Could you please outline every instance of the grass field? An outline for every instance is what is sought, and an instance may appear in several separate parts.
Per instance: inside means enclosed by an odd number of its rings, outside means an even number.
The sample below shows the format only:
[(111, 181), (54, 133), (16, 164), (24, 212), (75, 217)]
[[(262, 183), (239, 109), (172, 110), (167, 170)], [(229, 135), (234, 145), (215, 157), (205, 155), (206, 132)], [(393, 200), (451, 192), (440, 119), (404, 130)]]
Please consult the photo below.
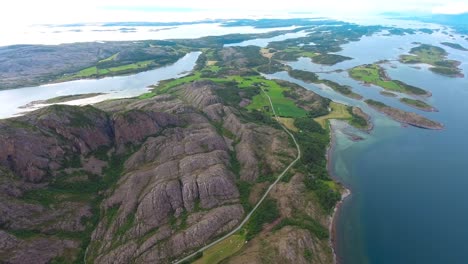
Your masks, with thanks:
[[(236, 81), (239, 88), (245, 89), (262, 86), (267, 94), (269, 95), (272, 100), (275, 107), (275, 110), (278, 115), (284, 117), (304, 117), (308, 113), (303, 109), (295, 105), (294, 101), (284, 96), (283, 93), (287, 88), (279, 86), (275, 81), (265, 79), (260, 76), (230, 76), (226, 78), (202, 78), (200, 72), (196, 72), (193, 74), (185, 77), (161, 82), (155, 89), (154, 91), (139, 96), (140, 99), (150, 98), (158, 94), (162, 94), (167, 92), (174, 87), (197, 80), (209, 80), (220, 83), (232, 81)], [(257, 94), (259, 95), (254, 96), (251, 104), (247, 106), (247, 109), (252, 110), (266, 111), (270, 106), (268, 99), (263, 93)], [(271, 109), (268, 113), (272, 114)]]
[(292, 118), (287, 118), (279, 117), (278, 120), (282, 124), (287, 128), (292, 131), (297, 132), (300, 130), (294, 125), (294, 119)]
[(203, 257), (192, 263), (195, 264), (215, 264), (220, 262), (230, 256), (231, 256), (240, 250), (245, 243), (245, 237), (242, 235), (233, 235), (205, 251), (203, 253)]
[[(303, 109), (295, 105), (294, 101), (290, 99), (285, 97), (283, 93), (287, 88), (281, 86), (276, 82), (271, 80), (267, 80), (261, 77), (255, 76), (248, 80), (244, 79), (239, 86), (241, 88), (246, 88), (250, 87), (254, 85), (259, 85), (263, 86), (264, 90), (270, 97), (273, 103), (276, 112), (279, 116), (284, 117), (302, 117), (306, 116), (307, 112)], [(246, 107), (250, 110), (255, 109), (261, 111), (265, 109), (269, 109), (270, 105), (267, 97), (262, 93), (261, 93), (253, 97), (253, 100), (251, 104)], [(269, 112), (272, 114), (272, 111)]]
[(357, 80), (373, 84), (380, 86), (385, 89), (399, 92), (403, 92), (404, 89), (392, 81), (384, 80), (379, 72), (380, 66), (374, 64), (370, 65), (364, 65), (353, 68), (349, 72), (351, 77)]
[(111, 61), (115, 59), (119, 53), (117, 53), (105, 59), (99, 61), (99, 63)]
[(340, 191), (340, 189), (338, 185), (336, 184), (337, 183), (331, 180), (323, 180), (321, 181), (325, 184), (331, 189), (335, 191)]
[(328, 127), (328, 120), (333, 119), (351, 119), (352, 117), (350, 113), (348, 112), (347, 107), (346, 105), (341, 104), (333, 102), (331, 102), (330, 105), (331, 111), (328, 115), (322, 116), (313, 119), (317, 122), (325, 129)]
[(138, 97), (140, 99), (145, 99), (153, 97), (159, 94), (163, 94), (168, 92), (171, 88), (187, 83), (198, 80), (200, 79), (201, 73), (199, 72), (195, 72), (194, 74), (179, 78), (162, 81), (157, 85), (153, 91), (143, 94)]
[(269, 59), (271, 59), (273, 57), (274, 53), (270, 52), (270, 49), (266, 48), (261, 48), (260, 51), (261, 55)]
[[(149, 67), (153, 62), (153, 60), (146, 60), (148, 61), (143, 61), (130, 64), (122, 65), (117, 67), (103, 68), (99, 68), (95, 66), (89, 67), (82, 70), (74, 74), (65, 76), (59, 80), (63, 81), (85, 78), (94, 77), (100, 77), (111, 74), (117, 74), (141, 69), (145, 69)], [(108, 60), (108, 58), (104, 60)]]
[(317, 53), (306, 51), (301, 50), (301, 48), (296, 46), (292, 47), (289, 47), (283, 50), (283, 52), (289, 52), (298, 53), (299, 56), (312, 58), (318, 55)]
[(109, 71), (112, 72), (119, 72), (123, 71), (141, 69), (146, 68), (154, 61), (152, 60), (146, 60), (148, 61), (143, 61), (130, 64), (123, 65), (121, 66), (108, 68)]

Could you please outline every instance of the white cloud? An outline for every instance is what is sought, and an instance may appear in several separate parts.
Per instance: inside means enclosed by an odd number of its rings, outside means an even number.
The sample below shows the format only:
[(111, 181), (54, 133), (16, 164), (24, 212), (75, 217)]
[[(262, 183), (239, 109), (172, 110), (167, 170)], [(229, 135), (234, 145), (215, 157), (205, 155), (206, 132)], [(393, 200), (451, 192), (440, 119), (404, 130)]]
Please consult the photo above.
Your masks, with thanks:
[[(387, 11), (409, 11), (449, 13), (462, 10), (468, 11), (467, 4), (454, 0), (324, 0), (289, 0), (285, 1), (265, 0), (242, 0), (230, 1), (220, 0), (216, 1), (210, 0), (173, 0), (169, 1), (153, 0), (82, 0), (78, 1), (48, 0), (35, 1), (27, 0), (5, 0), (0, 2), (0, 27), (8, 27), (21, 25), (53, 23), (95, 22), (112, 21), (174, 21), (209, 18), (224, 18), (250, 16), (263, 16), (267, 14), (284, 14), (295, 11), (306, 12), (312, 12), (319, 15), (346, 16), (353, 16), (365, 14), (374, 14)], [(155, 7), (170, 8), (190, 8), (204, 10), (195, 14), (184, 14), (148, 12), (137, 12), (149, 6), (153, 11)], [(131, 5), (131, 10), (124, 10)]]
[(468, 2), (454, 2), (452, 3), (448, 3), (443, 5), (437, 6), (432, 9), (432, 12), (436, 14), (458, 14), (467, 13), (468, 11)]

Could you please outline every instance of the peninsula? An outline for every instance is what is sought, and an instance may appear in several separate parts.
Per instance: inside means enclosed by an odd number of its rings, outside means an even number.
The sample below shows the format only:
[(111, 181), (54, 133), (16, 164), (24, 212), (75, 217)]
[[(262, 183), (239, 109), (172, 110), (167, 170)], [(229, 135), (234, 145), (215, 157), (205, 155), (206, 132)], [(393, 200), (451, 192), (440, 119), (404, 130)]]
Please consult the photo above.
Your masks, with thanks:
[(426, 118), (415, 113), (405, 111), (391, 107), (381, 102), (369, 99), (364, 101), (370, 106), (378, 111), (383, 113), (395, 120), (399, 122), (421, 128), (438, 130), (443, 129), (443, 125), (435, 121), (430, 120)]
[(365, 84), (369, 85), (371, 84), (382, 87), (383, 89), (394, 92), (404, 93), (412, 95), (423, 96), (432, 96), (429, 92), (420, 88), (410, 85), (398, 80), (394, 80), (389, 77), (381, 66), (377, 64), (367, 64), (359, 66), (353, 68), (348, 71), (350, 77)]
[(77, 100), (90, 98), (94, 97), (105, 94), (103, 93), (88, 93), (86, 94), (82, 94), (70, 95), (60, 96), (44, 100), (41, 100), (33, 101), (23, 106), (20, 107), (23, 108), (28, 108), (36, 106), (34, 105), (45, 104), (52, 104), (63, 103), (72, 101)]
[(342, 85), (336, 82), (330, 80), (324, 79), (320, 79), (318, 75), (312, 72), (294, 69), (293, 70), (289, 70), (288, 73), (290, 76), (308, 83), (323, 84), (337, 92), (341, 94), (354, 99), (360, 100), (364, 97), (354, 92), (353, 92), (351, 87), (347, 85)]

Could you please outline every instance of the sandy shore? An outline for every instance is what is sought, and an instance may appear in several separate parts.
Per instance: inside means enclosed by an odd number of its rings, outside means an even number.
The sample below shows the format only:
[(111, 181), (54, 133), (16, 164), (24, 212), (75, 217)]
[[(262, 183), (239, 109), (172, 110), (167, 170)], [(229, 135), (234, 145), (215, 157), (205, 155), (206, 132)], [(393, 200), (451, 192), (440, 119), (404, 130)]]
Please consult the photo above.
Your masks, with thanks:
[(326, 155), (327, 161), (327, 169), (330, 176), (334, 181), (339, 183), (343, 189), (341, 192), (341, 198), (335, 206), (335, 207), (329, 221), (329, 232), (330, 234), (329, 243), (332, 250), (333, 254), (334, 263), (340, 263), (337, 256), (336, 251), (336, 220), (339, 215), (339, 210), (345, 199), (351, 195), (351, 191), (343, 185), (332, 171), (331, 162), (333, 157), (332, 154), (334, 150), (336, 140), (334, 130), (332, 125), (330, 122), (330, 143), (328, 147)]

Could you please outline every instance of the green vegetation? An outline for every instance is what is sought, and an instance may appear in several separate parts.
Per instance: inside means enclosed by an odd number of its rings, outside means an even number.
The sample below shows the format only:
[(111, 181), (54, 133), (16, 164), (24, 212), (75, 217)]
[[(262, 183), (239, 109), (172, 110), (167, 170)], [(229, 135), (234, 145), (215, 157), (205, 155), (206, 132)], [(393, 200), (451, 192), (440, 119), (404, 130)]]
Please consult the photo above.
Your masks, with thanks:
[(313, 132), (323, 133), (324, 132), (322, 127), (319, 123), (315, 121), (310, 118), (304, 117), (306, 118), (296, 118), (294, 122), (294, 124), (300, 131)]
[(368, 105), (380, 108), (382, 107), (386, 107), (387, 105), (381, 102), (375, 100), (369, 99), (365, 100), (365, 101)]
[(278, 117), (277, 120), (289, 130), (296, 132), (298, 131), (298, 129), (294, 124), (294, 120), (295, 119), (291, 118)]
[(145, 60), (147, 61), (142, 61), (134, 63), (127, 64), (114, 67), (104, 68), (99, 68), (99, 66), (93, 66), (82, 70), (74, 74), (68, 75), (58, 80), (60, 81), (66, 81), (78, 79), (91, 78), (98, 78), (108, 76), (120, 75), (125, 74), (132, 73), (140, 71), (148, 70), (149, 69), (154, 68), (158, 65), (152, 60)]
[(291, 70), (287, 73), (292, 77), (301, 80), (305, 82), (312, 83), (317, 83), (319, 82), (319, 78), (318, 75), (312, 72), (294, 69), (292, 70)]
[(271, 199), (265, 199), (252, 216), (249, 221), (245, 226), (246, 235), (245, 239), (248, 241), (252, 239), (256, 235), (262, 231), (264, 224), (272, 222), (279, 217), (279, 212), (277, 206), (276, 201)]
[(446, 59), (448, 53), (444, 49), (439, 47), (426, 44), (423, 44), (419, 46), (411, 49), (410, 52), (413, 55), (400, 55), (400, 62), (410, 64), (423, 63), (428, 64), (434, 66), (429, 69), (436, 73), (452, 77), (457, 77), (462, 75), (461, 70), (457, 67), (461, 62)]
[(403, 103), (413, 107), (417, 108), (421, 110), (428, 111), (434, 111), (434, 108), (430, 105), (420, 100), (418, 100), (407, 98), (402, 98), (399, 100)]
[(324, 80), (320, 80), (320, 82), (326, 85), (331, 88), (335, 91), (341, 94), (355, 99), (360, 100), (363, 98), (362, 96), (358, 94), (353, 92), (351, 87), (347, 85), (342, 85), (340, 84), (329, 80), (323, 79)]
[(225, 100), (227, 104), (235, 105), (239, 103), (241, 99), (239, 92), (246, 93), (246, 97), (252, 96), (252, 100), (251, 104), (247, 106), (247, 110), (255, 110), (268, 113), (269, 115), (273, 114), (270, 108), (270, 104), (266, 95), (260, 92), (261, 87), (268, 94), (273, 102), (276, 112), (279, 116), (286, 117), (299, 117), (306, 116), (307, 112), (303, 109), (297, 106), (294, 101), (284, 95), (288, 88), (280, 85), (275, 81), (266, 79), (259, 75), (251, 76), (241, 76), (235, 75), (222, 78), (203, 78), (199, 72), (195, 72), (194, 74), (177, 79), (164, 81), (154, 87), (153, 91), (138, 97), (144, 99), (152, 97), (158, 94), (168, 93), (171, 89), (180, 85), (198, 80), (209, 80), (227, 87), (229, 89), (221, 89), (217, 91), (218, 95)]
[[(47, 207), (68, 201), (83, 203), (91, 205), (92, 216), (80, 219), (87, 229), (81, 232), (66, 232), (58, 230), (44, 234), (35, 230), (23, 230), (11, 231), (19, 237), (27, 237), (39, 235), (56, 236), (80, 241), (81, 243), (78, 255), (75, 260), (75, 263), (82, 263), (84, 257), (84, 253), (90, 242), (92, 232), (101, 218), (104, 217), (111, 220), (117, 213), (118, 207), (113, 207), (107, 211), (108, 215), (101, 215), (100, 205), (105, 195), (103, 191), (110, 189), (115, 185), (123, 170), (123, 166), (124, 162), (130, 153), (123, 155), (112, 155), (108, 160), (108, 164), (103, 170), (103, 176), (94, 175), (80, 170), (69, 174), (63, 173), (59, 175), (45, 188), (30, 190), (24, 193), (21, 199), (33, 203), (38, 203)], [(129, 225), (126, 223), (118, 232), (124, 232)], [(131, 221), (131, 219), (126, 220)]]
[(242, 93), (244, 98), (248, 98), (251, 99), (260, 94), (261, 92), (260, 88), (258, 86), (254, 86), (248, 89), (239, 88), (237, 82), (235, 81), (229, 81), (231, 82), (226, 82), (221, 84), (225, 86), (225, 89), (218, 89), (215, 91), (218, 96), (223, 99), (224, 103), (225, 103), (232, 106), (238, 106), (242, 99), (241, 95), (240, 94)]
[[(327, 170), (327, 161), (325, 155), (329, 142), (328, 130), (325, 129), (314, 120), (309, 118), (304, 118), (300, 119), (296, 119), (295, 125), (301, 130), (295, 134), (302, 151), (302, 156), (296, 168), (306, 175), (304, 182), (308, 190), (313, 192), (324, 211), (330, 213), (334, 206), (340, 199), (341, 195), (336, 186), (328, 184), (331, 180), (329, 177)], [(301, 220), (296, 224), (307, 221)]]
[(192, 257), (187, 260), (186, 260), (180, 263), (183, 264), (189, 264), (193, 263), (197, 260), (203, 257), (204, 253), (203, 255), (203, 252), (199, 252)]
[(212, 247), (203, 252), (202, 257), (197, 260), (192, 263), (194, 264), (210, 264), (219, 263), (223, 260), (239, 251), (245, 243), (245, 237), (239, 234), (235, 234), (224, 240)]
[(349, 70), (349, 74), (352, 78), (356, 80), (361, 81), (367, 84), (373, 84), (381, 87), (387, 90), (392, 91), (414, 95), (428, 96), (430, 94), (428, 92), (420, 88), (413, 86), (407, 84), (398, 80), (393, 80), (388, 77), (383, 68), (376, 64), (368, 64), (364, 65), (358, 66)]
[(435, 121), (430, 120), (424, 117), (414, 113), (408, 112), (395, 108), (388, 106), (381, 102), (369, 99), (365, 101), (368, 105), (381, 112), (387, 115), (397, 121), (403, 123), (411, 125), (417, 127), (428, 129), (443, 129), (443, 125)]
[(351, 59), (351, 58), (336, 54), (332, 54), (341, 50), (341, 45), (348, 43), (351, 41), (358, 41), (363, 35), (370, 35), (383, 29), (381, 26), (360, 26), (346, 23), (336, 26), (328, 25), (315, 29), (307, 34), (307, 36), (279, 41), (272, 42), (268, 44), (267, 48), (276, 50), (277, 52), (273, 55), (272, 59), (277, 60), (293, 61), (300, 57), (310, 57), (314, 63), (329, 65), (333, 65), (340, 62)]
[[(298, 107), (294, 102), (294, 101), (284, 96), (284, 92), (288, 89), (281, 86), (274, 81), (262, 79), (257, 81), (257, 85), (262, 86), (264, 90), (270, 97), (274, 105), (276, 114), (282, 117), (301, 117), (306, 116), (307, 112), (303, 109)], [(268, 108), (270, 108), (270, 104), (267, 97), (262, 93), (253, 97), (253, 102), (246, 108), (250, 110), (257, 110), (269, 112), (272, 115), (272, 111)], [(242, 82), (241, 85), (242, 88)]]
[(441, 44), (452, 48), (455, 49), (464, 51), (468, 51), (468, 49), (467, 49), (461, 45), (456, 43), (445, 42), (441, 42)]
[(311, 59), (314, 63), (331, 66), (336, 64), (347, 60), (351, 60), (352, 58), (340, 55), (334, 54), (322, 54), (315, 52), (304, 50), (304, 47), (293, 46), (295, 47), (288, 47), (276, 53), (273, 57), (273, 59), (289, 61), (293, 61), (298, 59), (300, 57), (307, 57)]
[(239, 180), (238, 182), (237, 180), (237, 185), (239, 192), (240, 198), (240, 202), (246, 212), (250, 211), (252, 208), (252, 206), (249, 201), (250, 192), (252, 187), (252, 183), (245, 181)]
[(328, 239), (329, 235), (327, 228), (323, 227), (321, 224), (311, 217), (304, 214), (298, 214), (300, 215), (293, 217), (295, 218), (288, 218), (282, 219), (282, 221), (274, 227), (273, 231), (278, 230), (285, 226), (296, 226), (302, 229), (308, 230), (318, 238), (321, 239)]
[(283, 48), (274, 54), (272, 58), (276, 60), (289, 61), (294, 61), (298, 59), (300, 57), (305, 57), (312, 58), (318, 55), (318, 54), (314, 52), (306, 51), (301, 47), (297, 46), (290, 46)]
[(12, 229), (7, 231), (9, 232), (9, 233), (20, 239), (26, 239), (39, 236), (41, 235), (41, 232), (38, 230), (34, 230), (20, 229), (18, 230)]
[(170, 89), (183, 84), (195, 81), (200, 79), (200, 75), (202, 75), (198, 72), (194, 72), (196, 73), (180, 78), (161, 81), (157, 86), (152, 86), (153, 89), (152, 92), (147, 93), (140, 96), (139, 95), (139, 99), (145, 99), (150, 98), (159, 94), (163, 94), (168, 92)]
[(331, 213), (337, 202), (341, 200), (341, 194), (337, 191), (332, 188), (326, 183), (331, 180), (324, 180), (308, 177), (305, 182), (308, 189), (313, 190), (317, 197), (319, 202), (322, 207), (327, 213)]
[(322, 54), (314, 56), (311, 58), (314, 63), (325, 65), (334, 65), (340, 62), (346, 61), (347, 60), (351, 60), (352, 58), (345, 56), (334, 54)]
[(98, 78), (135, 73), (152, 69), (170, 64), (175, 62), (190, 50), (186, 47), (181, 46), (174, 43), (159, 41), (140, 41), (142, 42), (130, 44), (136, 47), (123, 49), (120, 51), (87, 67), (76, 72), (73, 72), (62, 75), (55, 79), (58, 81), (66, 81), (89, 78)]
[(389, 97), (397, 97), (397, 95), (393, 93), (392, 93), (384, 90), (380, 92), (381, 95)]
[(353, 92), (351, 87), (346, 85), (342, 85), (333, 81), (325, 79), (319, 79), (318, 75), (312, 72), (294, 69), (287, 72), (292, 77), (303, 81), (309, 83), (314, 83), (318, 84), (321, 83), (326, 85), (331, 88), (335, 91), (339, 93), (354, 99), (361, 100), (362, 96), (358, 94)]
[(356, 114), (353, 110), (353, 107), (349, 106), (348, 105), (347, 110), (351, 115), (351, 119), (349, 120), (349, 124), (353, 126), (361, 129), (365, 129), (369, 127), (369, 123), (368, 122), (365, 118), (360, 115)]
[(94, 124), (93, 117), (105, 115), (104, 112), (90, 105), (82, 106), (71, 106), (59, 104), (55, 104), (47, 107), (40, 110), (44, 116), (50, 113), (59, 113), (63, 115), (67, 118), (69, 122), (68, 124), (73, 127), (85, 127), (90, 126)]
[(328, 120), (333, 119), (340, 119), (347, 120), (353, 117), (351, 115), (348, 111), (345, 105), (333, 102), (330, 103), (331, 112), (326, 115), (315, 118), (314, 119), (315, 121), (321, 125), (324, 129), (328, 128)]
[(311, 250), (307, 248), (305, 248), (304, 251), (304, 257), (307, 261), (312, 262), (313, 258), (313, 254), (312, 250)]

